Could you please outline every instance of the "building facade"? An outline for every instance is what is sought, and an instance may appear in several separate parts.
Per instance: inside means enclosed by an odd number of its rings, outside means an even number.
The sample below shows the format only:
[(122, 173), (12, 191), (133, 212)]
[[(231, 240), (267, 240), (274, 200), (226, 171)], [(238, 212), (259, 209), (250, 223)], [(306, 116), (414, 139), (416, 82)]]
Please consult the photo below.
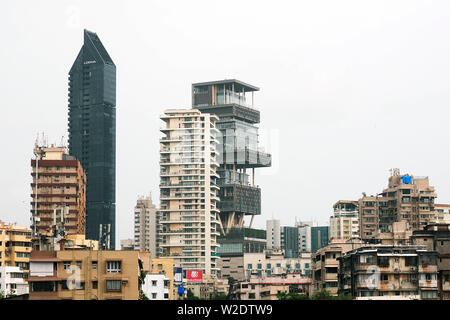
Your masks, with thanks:
[(437, 223), (450, 224), (450, 205), (448, 204), (436, 204), (435, 202), (434, 206), (435, 214), (435, 219), (434, 223)]
[(330, 238), (337, 239), (343, 239), (360, 238), (359, 225), (359, 207), (357, 201), (340, 200), (333, 205), (333, 216), (330, 217)]
[(393, 222), (387, 222), (385, 217), (388, 211), (387, 209), (388, 201), (379, 199), (375, 196), (364, 196), (358, 200), (358, 204), (359, 210), (358, 214), (359, 218), (359, 230), (361, 239), (366, 240), (373, 238), (379, 235), (380, 221), (385, 221), (386, 224), (384, 232), (388, 232), (388, 226)]
[(12, 295), (16, 296), (17, 295), (24, 295), (28, 294), (29, 290), (28, 282), (26, 280), (27, 275), (25, 274), (24, 270), (19, 267), (7, 266), (2, 266), (0, 269), (0, 292), (3, 297), (7, 297)]
[(168, 300), (173, 300), (177, 298), (176, 291), (177, 287), (175, 286), (174, 271), (174, 260), (169, 258), (151, 258), (151, 267), (150, 274), (155, 275), (160, 275), (164, 276), (164, 279), (168, 281), (165, 285), (164, 291), (167, 289), (168, 296)]
[(151, 196), (145, 197), (141, 196), (137, 201), (137, 203), (134, 209), (134, 246), (135, 250), (144, 251), (150, 251), (153, 255), (157, 255), (157, 210), (156, 206), (152, 202)]
[(266, 223), (267, 250), (268, 249), (278, 250), (281, 249), (281, 233), (280, 220), (277, 220), (273, 219), (271, 220), (267, 220)]
[(120, 241), (121, 249), (122, 250), (135, 250), (134, 245), (134, 239), (125, 239)]
[(312, 265), (311, 269), (312, 283), (312, 293), (323, 290), (329, 291), (332, 295), (336, 296), (338, 293), (338, 286), (339, 258), (349, 251), (364, 245), (364, 243), (358, 240), (353, 239), (345, 240), (336, 239), (324, 247), (319, 249), (311, 255), (311, 259)]
[(142, 263), (138, 251), (88, 250), (84, 249), (80, 250), (47, 251), (33, 251), (30, 259), (29, 300), (137, 300), (141, 298), (142, 272)]
[(160, 258), (173, 258), (176, 265), (182, 267), (184, 273), (188, 270), (201, 271), (205, 274), (211, 276), (215, 275), (218, 269), (216, 263), (217, 258), (216, 250), (218, 246), (217, 240), (221, 226), (219, 218), (217, 204), (219, 200), (217, 180), (219, 176), (216, 171), (219, 165), (216, 160), (217, 144), (216, 135), (218, 131), (215, 127), (217, 116), (192, 109), (188, 110), (167, 110), (161, 118), (165, 123), (165, 127), (160, 130), (166, 135), (160, 141), (160, 199), (161, 203), (158, 233), (159, 246), (161, 250)]
[(217, 149), (220, 167), (217, 171), (220, 177), (218, 181), (220, 202), (219, 203), (221, 226), (221, 232), (225, 234), (233, 227), (244, 227), (244, 216), (251, 216), (250, 229), (253, 222), (254, 216), (261, 214), (261, 190), (255, 183), (255, 169), (271, 166), (271, 155), (262, 151), (258, 145), (258, 129), (256, 125), (260, 120), (260, 112), (254, 105), (254, 92), (259, 91), (259, 88), (237, 80), (223, 80), (192, 84), (192, 107), (199, 110), (203, 113), (210, 113), (218, 116), (217, 127), (220, 131), (218, 138), (219, 142)]
[(84, 235), (86, 230), (86, 176), (80, 163), (75, 157), (68, 155), (67, 151), (65, 147), (43, 146), (36, 145), (34, 152), (37, 158), (31, 161), (33, 179), (31, 185), (32, 192), (31, 197), (32, 229), (34, 238), (38, 238), (41, 236), (52, 235), (56, 232), (55, 228), (57, 221), (65, 234), (80, 234)]
[(32, 231), (26, 227), (8, 224), (0, 221), (0, 267), (19, 267), (24, 273), (24, 279), (28, 278), (29, 272), (29, 264), (30, 254), (32, 250)]
[(434, 187), (429, 185), (429, 177), (414, 176), (406, 174), (400, 174), (399, 169), (393, 169), (389, 181), (388, 188), (384, 189), (377, 197), (375, 208), (378, 212), (378, 228), (379, 232), (388, 232), (392, 222), (407, 221), (413, 230), (418, 230), (422, 229), (429, 224), (434, 223), (435, 219), (435, 214), (434, 203), (437, 196)]
[(411, 237), (411, 243), (417, 245), (424, 245), (428, 250), (437, 252), (437, 260), (438, 276), (437, 280), (440, 300), (450, 300), (450, 224), (430, 224), (423, 230), (416, 230)]
[(286, 276), (279, 276), (262, 279), (257, 277), (253, 277), (240, 283), (239, 289), (237, 293), (239, 296), (240, 300), (278, 300), (278, 293), (297, 293), (309, 296), (310, 291), (311, 279), (300, 274), (289, 274)]
[(328, 245), (329, 241), (329, 227), (327, 226), (314, 226), (316, 227), (311, 227), (311, 252), (314, 253), (319, 249), (324, 247)]
[(286, 258), (297, 258), (299, 255), (299, 231), (297, 227), (283, 226), (281, 230), (281, 239), (283, 251)]
[(143, 294), (150, 300), (169, 300), (169, 294), (171, 290), (170, 287), (170, 280), (163, 274), (147, 274), (143, 283), (142, 288)]
[(381, 246), (366, 246), (349, 251), (339, 259), (339, 292), (352, 295), (355, 299), (407, 299), (438, 299), (438, 292), (437, 275), (438, 277), (437, 255), (435, 251), (426, 250), (424, 246)]
[(115, 203), (116, 153), (116, 67), (96, 33), (84, 29), (84, 43), (79, 53), (69, 72), (68, 123), (69, 141), (69, 153), (79, 159), (86, 173), (87, 181), (86, 211), (87, 215), (86, 234), (88, 239), (98, 240), (102, 249), (115, 249)]

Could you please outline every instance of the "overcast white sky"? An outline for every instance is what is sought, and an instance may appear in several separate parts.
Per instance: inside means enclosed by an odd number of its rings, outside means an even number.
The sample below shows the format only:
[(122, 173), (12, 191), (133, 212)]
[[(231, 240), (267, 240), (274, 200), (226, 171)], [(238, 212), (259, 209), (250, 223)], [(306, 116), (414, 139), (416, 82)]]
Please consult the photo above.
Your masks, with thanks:
[(363, 191), (373, 195), (386, 187), (390, 168), (397, 167), (404, 173), (429, 176), (438, 193), (438, 202), (450, 203), (449, 93), (450, 83), (450, 3), (446, 1), (211, 1), (54, 1), (11, 1), (2, 3), (0, 14), (1, 49), (0, 54), (0, 104), (2, 113), (0, 126), (1, 174), (0, 182), (1, 220), (29, 226), (31, 172), (30, 161), (37, 132), (45, 132), (51, 142), (59, 143), (62, 135), (67, 138), (67, 104), (68, 72), (83, 42), (83, 27), (97, 33), (117, 66), (117, 241), (133, 236), (133, 208), (138, 195), (152, 193), (154, 201), (159, 203), (159, 117), (166, 108), (191, 108), (191, 83), (234, 78), (260, 87), (255, 100), (261, 112), (260, 130), (267, 150), (273, 154), (274, 168), (259, 170), (256, 179), (262, 190), (262, 215), (255, 219), (254, 227), (265, 227), (265, 221), (273, 216), (286, 225), (292, 225), (296, 218), (327, 223), (334, 203), (340, 199), (358, 199)]

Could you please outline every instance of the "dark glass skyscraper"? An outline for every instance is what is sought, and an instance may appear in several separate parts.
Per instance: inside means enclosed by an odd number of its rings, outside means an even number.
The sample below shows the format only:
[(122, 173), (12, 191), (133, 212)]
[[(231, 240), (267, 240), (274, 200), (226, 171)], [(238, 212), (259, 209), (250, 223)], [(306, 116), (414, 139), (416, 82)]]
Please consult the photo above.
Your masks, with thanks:
[(114, 63), (96, 34), (84, 29), (84, 43), (69, 73), (69, 112), (68, 116), (69, 134), (69, 153), (79, 159), (86, 173), (87, 178), (86, 219), (86, 235), (88, 239), (99, 240), (102, 249), (115, 249), (115, 168), (116, 146), (116, 67)]

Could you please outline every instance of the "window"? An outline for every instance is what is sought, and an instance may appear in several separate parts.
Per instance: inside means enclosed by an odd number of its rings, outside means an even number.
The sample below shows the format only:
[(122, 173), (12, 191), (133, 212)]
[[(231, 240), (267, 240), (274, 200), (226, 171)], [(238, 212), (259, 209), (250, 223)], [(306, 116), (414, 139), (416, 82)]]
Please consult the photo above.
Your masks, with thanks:
[(75, 286), (76, 290), (84, 290), (85, 288), (85, 283), (83, 282), (75, 282), (76, 288)]
[(252, 269), (252, 264), (248, 264), (248, 269)]
[(423, 299), (430, 299), (437, 298), (437, 291), (421, 291), (422, 300)]
[(157, 299), (157, 293), (152, 293), (152, 299)]
[(70, 271), (71, 262), (70, 261), (66, 261), (64, 262), (63, 263), (63, 269), (66, 271)]
[(52, 292), (56, 291), (56, 289), (55, 282), (32, 282), (31, 285), (31, 291), (34, 292)]
[(92, 289), (97, 289), (98, 287), (98, 281), (92, 281)]
[(249, 293), (249, 299), (255, 299), (255, 293)]
[(98, 264), (98, 262), (96, 261), (92, 261), (92, 270), (97, 270)]
[(405, 266), (417, 266), (417, 257), (405, 257)]
[(385, 267), (389, 266), (389, 257), (380, 256), (379, 258), (378, 256), (378, 266), (383, 267)]
[(156, 280), (152, 280), (152, 286), (157, 286), (157, 281)]
[(109, 291), (121, 291), (121, 280), (106, 280), (106, 290)]
[(109, 273), (121, 273), (121, 261), (107, 261), (107, 267), (106, 272)]
[(168, 299), (169, 298), (169, 294), (168, 293), (164, 293), (164, 299)]

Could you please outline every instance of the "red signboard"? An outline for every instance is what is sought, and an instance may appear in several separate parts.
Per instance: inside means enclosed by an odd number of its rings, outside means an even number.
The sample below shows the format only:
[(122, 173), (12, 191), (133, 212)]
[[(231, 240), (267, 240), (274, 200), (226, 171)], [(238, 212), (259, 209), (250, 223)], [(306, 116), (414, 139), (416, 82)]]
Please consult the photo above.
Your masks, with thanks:
[(200, 271), (188, 270), (187, 273), (187, 281), (190, 282), (201, 282), (202, 280), (203, 274), (201, 270)]

